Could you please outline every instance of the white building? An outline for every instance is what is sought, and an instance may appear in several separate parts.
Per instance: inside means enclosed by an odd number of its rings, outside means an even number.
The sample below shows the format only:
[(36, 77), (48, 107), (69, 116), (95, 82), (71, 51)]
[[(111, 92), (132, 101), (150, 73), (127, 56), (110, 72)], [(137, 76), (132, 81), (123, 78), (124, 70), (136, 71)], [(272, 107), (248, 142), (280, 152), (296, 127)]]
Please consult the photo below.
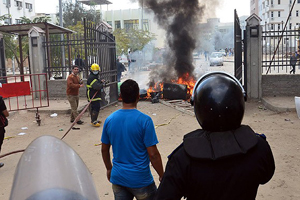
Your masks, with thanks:
[[(294, 1), (295, 0), (251, 0), (251, 8), (256, 6), (254, 5), (259, 5), (258, 8), (258, 12), (257, 12), (251, 9), (251, 14), (255, 13), (256, 14), (262, 19), (261, 24), (265, 28), (262, 30), (281, 30), (283, 29)], [(291, 16), (287, 24), (287, 30), (293, 30), (297, 27), (299, 26), (300, 18), (300, 0), (296, 0), (293, 10), (291, 13)]]
[(4, 21), (4, 24), (16, 24), (20, 23), (21, 17), (25, 16), (30, 19), (32, 19), (33, 16), (35, 16), (35, 0), (0, 0), (0, 16), (6, 15), (10, 15), (12, 17), (11, 18)]
[(142, 29), (146, 31), (148, 31), (155, 34), (156, 36), (155, 46), (160, 48), (164, 46), (165, 35), (165, 31), (159, 27), (154, 18), (155, 18), (154, 13), (145, 8), (144, 9), (140, 8), (138, 9), (132, 9), (118, 10), (102, 11), (103, 13), (103, 18), (106, 22), (112, 26), (113, 30), (117, 28), (126, 29), (134, 28), (135, 29)]

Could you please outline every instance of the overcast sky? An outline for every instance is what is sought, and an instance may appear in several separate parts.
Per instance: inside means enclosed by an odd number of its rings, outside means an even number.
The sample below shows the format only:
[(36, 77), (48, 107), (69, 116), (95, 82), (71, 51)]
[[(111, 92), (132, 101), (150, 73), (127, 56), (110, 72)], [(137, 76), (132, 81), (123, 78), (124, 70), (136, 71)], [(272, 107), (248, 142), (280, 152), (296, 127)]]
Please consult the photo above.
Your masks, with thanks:
[[(239, 16), (245, 15), (249, 15), (250, 11), (250, 0), (224, 0), (219, 2), (222, 2), (216, 10), (216, 17), (220, 18), (222, 23), (223, 22), (232, 22), (233, 20), (233, 10), (236, 8)], [(35, 12), (40, 13), (54, 13), (58, 12), (58, 10), (59, 0), (35, 0), (36, 8)], [(134, 9), (139, 8), (138, 3), (133, 3), (132, 4), (130, 0), (108, 0), (114, 4), (108, 6), (104, 5), (102, 7), (103, 10), (107, 10), (127, 9), (131, 8)]]

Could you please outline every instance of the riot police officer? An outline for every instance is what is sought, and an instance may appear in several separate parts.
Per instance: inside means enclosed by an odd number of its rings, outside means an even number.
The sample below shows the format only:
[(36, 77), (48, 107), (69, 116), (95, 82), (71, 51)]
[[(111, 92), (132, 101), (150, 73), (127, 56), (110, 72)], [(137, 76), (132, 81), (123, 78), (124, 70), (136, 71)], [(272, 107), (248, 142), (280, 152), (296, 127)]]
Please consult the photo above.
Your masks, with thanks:
[(224, 72), (213, 72), (205, 75), (200, 78), (195, 85), (191, 101), (194, 106), (194, 111), (197, 119), (202, 128), (194, 131), (185, 135), (183, 139), (183, 143), (170, 155), (162, 181), (157, 192), (156, 199), (162, 200), (166, 199), (179, 200), (184, 196), (188, 199), (215, 200), (219, 199), (242, 200), (254, 200), (256, 196), (259, 184), (265, 184), (272, 178), (275, 168), (274, 160), (271, 149), (264, 135), (256, 134), (249, 126), (241, 124), (244, 115), (246, 94), (242, 86), (236, 78)]

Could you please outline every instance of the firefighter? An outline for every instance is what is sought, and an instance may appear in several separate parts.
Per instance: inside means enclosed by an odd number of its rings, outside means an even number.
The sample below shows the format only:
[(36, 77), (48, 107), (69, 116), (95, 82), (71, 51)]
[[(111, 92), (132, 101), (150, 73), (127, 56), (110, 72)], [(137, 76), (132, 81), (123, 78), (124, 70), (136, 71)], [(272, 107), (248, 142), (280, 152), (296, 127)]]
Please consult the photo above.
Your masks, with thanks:
[[(100, 109), (101, 93), (101, 88), (102, 90), (104, 86), (105, 88), (105, 82), (104, 80), (100, 80), (99, 77), (100, 68), (98, 64), (95, 63), (91, 65), (90, 71), (90, 75), (88, 76), (87, 83), (87, 98), (90, 103), (91, 100), (90, 109), (91, 121), (91, 125), (95, 127), (99, 127), (101, 123), (102, 122), (97, 120)], [(96, 92), (98, 92), (97, 93), (93, 99), (92, 98)]]
[(195, 85), (191, 102), (193, 102), (195, 115), (202, 128), (193, 131), (185, 135), (183, 139), (183, 143), (170, 155), (163, 178), (158, 189), (156, 199), (162, 200), (166, 199), (179, 200), (183, 197), (190, 199), (207, 199), (254, 200), (256, 196), (259, 185), (267, 183), (272, 178), (275, 168), (274, 160), (271, 149), (264, 135), (256, 134), (249, 126), (241, 124), (244, 114), (246, 94), (242, 86), (236, 78), (223, 72), (213, 72), (202, 76)]

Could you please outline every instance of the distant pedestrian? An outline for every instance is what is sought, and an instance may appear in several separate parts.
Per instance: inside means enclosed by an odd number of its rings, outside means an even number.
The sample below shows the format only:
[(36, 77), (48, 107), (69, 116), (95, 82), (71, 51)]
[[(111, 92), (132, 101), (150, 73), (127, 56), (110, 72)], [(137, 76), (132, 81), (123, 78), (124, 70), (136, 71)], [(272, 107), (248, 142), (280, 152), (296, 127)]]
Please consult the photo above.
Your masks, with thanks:
[[(73, 123), (75, 119), (76, 119), (78, 115), (78, 111), (77, 111), (79, 103), (79, 88), (83, 87), (84, 86), (82, 81), (78, 75), (79, 71), (79, 67), (75, 65), (72, 68), (72, 73), (68, 76), (67, 81), (67, 89), (66, 94), (67, 92), (67, 98), (70, 104), (71, 108), (70, 122)], [(78, 119), (77, 124), (83, 124), (83, 121), (79, 120)]]
[(291, 73), (295, 74), (295, 68), (297, 61), (297, 56), (296, 58), (295, 53), (292, 53), (292, 56), (290, 58), (290, 64), (292, 68), (290, 71), (290, 75)]
[[(8, 124), (8, 122), (6, 118), (10, 115), (9, 114), (6, 107), (5, 103), (1, 95), (0, 97), (0, 116), (1, 114), (0, 119), (1, 119), (0, 126), (0, 153), (1, 151), (1, 147), (3, 143), (5, 134), (5, 126), (9, 125)], [(0, 168), (4, 166), (4, 163), (0, 163)]]
[(80, 72), (83, 72), (85, 67), (85, 65), (84, 61), (80, 56), (80, 54), (78, 54), (76, 59), (75, 60), (75, 65), (79, 67), (79, 74), (81, 77), (82, 79), (83, 77), (83, 73), (80, 74)]
[(124, 65), (119, 61), (119, 60), (118, 58), (116, 63), (117, 67), (117, 80), (119, 83), (122, 75), (122, 72), (126, 71), (126, 69)]
[(131, 51), (129, 51), (127, 56), (128, 66), (128, 70), (130, 73), (131, 70), (130, 69), (131, 65), (130, 67), (131, 63)]

